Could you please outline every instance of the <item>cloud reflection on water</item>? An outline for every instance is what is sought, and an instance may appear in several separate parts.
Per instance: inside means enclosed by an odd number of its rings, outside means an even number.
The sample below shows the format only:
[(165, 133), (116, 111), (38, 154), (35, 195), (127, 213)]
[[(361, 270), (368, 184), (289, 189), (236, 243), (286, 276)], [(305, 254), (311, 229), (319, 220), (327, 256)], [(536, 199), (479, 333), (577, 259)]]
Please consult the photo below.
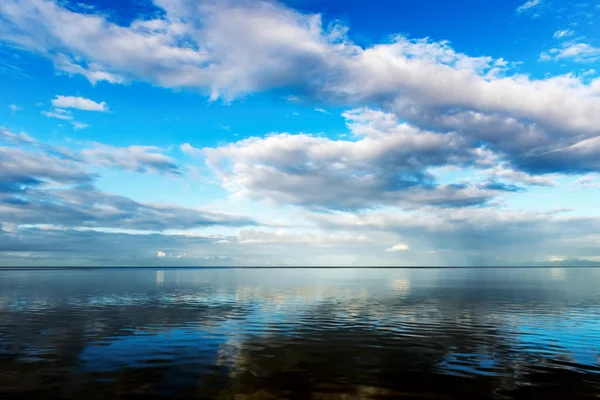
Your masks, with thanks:
[[(198, 396), (204, 392), (215, 398), (256, 396), (260, 398), (324, 398), (347, 395), (369, 398), (412, 393), (416, 396), (454, 396), (482, 398), (523, 397), (532, 383), (538, 386), (534, 394), (553, 398), (562, 393), (552, 382), (570, 381), (582, 396), (600, 390), (598, 355), (600, 344), (600, 290), (594, 283), (598, 270), (565, 270), (560, 281), (553, 270), (140, 270), (110, 271), (84, 271), (2, 272), (0, 306), (0, 392), (47, 394), (52, 390), (69, 397), (69, 386), (86, 393), (126, 393)], [(41, 383), (49, 376), (57, 382), (49, 386)]]

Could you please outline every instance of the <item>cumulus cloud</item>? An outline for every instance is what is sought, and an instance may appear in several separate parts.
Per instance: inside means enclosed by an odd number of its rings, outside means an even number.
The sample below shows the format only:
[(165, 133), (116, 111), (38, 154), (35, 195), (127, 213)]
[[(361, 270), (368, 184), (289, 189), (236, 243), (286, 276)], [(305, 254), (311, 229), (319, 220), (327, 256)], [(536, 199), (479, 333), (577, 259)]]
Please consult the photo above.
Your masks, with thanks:
[[(352, 104), (374, 102), (392, 106), (396, 113), (414, 108), (431, 109), (465, 108), (480, 112), (501, 113), (538, 122), (568, 131), (589, 129), (597, 123), (597, 105), (590, 87), (575, 79), (562, 77), (534, 80), (522, 75), (505, 76), (510, 62), (489, 57), (473, 57), (453, 51), (448, 42), (432, 42), (426, 39), (411, 40), (399, 35), (390, 42), (363, 49), (347, 39), (346, 27), (334, 24), (325, 29), (319, 15), (303, 14), (272, 2), (212, 1), (188, 2), (177, 0), (157, 2), (165, 13), (161, 19), (135, 20), (128, 26), (117, 25), (96, 14), (81, 14), (65, 9), (53, 2), (38, 0), (4, 1), (0, 12), (7, 21), (1, 25), (0, 38), (51, 56), (68, 53), (126, 75), (167, 87), (192, 87), (204, 89), (213, 97), (231, 99), (240, 94), (282, 87), (295, 89), (309, 95)], [(540, 4), (535, 0), (528, 8)]]
[(334, 140), (306, 134), (275, 134), (262, 138), (250, 138), (221, 147), (203, 149), (207, 164), (218, 174), (226, 188), (239, 195), (257, 199), (268, 199), (276, 202), (330, 208), (362, 208), (385, 204), (412, 206), (428, 205), (447, 206), (468, 206), (484, 203), (505, 189), (499, 186), (456, 184), (437, 185), (428, 171), (428, 167), (449, 165), (470, 166), (486, 160), (480, 151), (467, 145), (464, 139), (451, 133), (443, 134), (421, 130), (407, 124), (399, 123), (393, 115), (367, 109), (360, 109), (344, 113), (355, 140)]
[(98, 103), (92, 100), (81, 97), (57, 95), (52, 101), (52, 105), (57, 108), (66, 109), (70, 108), (88, 111), (95, 111), (104, 112), (108, 111), (108, 107), (105, 102)]
[(554, 176), (540, 176), (532, 175), (522, 171), (512, 169), (512, 168), (504, 163), (498, 163), (497, 165), (491, 168), (480, 171), (496, 179), (504, 179), (509, 181), (526, 185), (539, 186), (557, 186), (558, 184)]
[[(406, 207), (433, 205), (444, 207), (472, 206), (485, 203), (503, 193), (523, 190), (517, 185), (534, 186), (557, 186), (556, 172), (584, 172), (599, 168), (595, 142), (580, 140), (567, 147), (533, 126), (520, 123), (513, 119), (468, 113), (453, 117), (443, 115), (422, 122), (436, 130), (443, 129), (449, 133), (422, 130), (406, 123), (400, 123), (394, 114), (363, 108), (343, 113), (353, 137), (347, 140), (334, 140), (306, 134), (273, 134), (263, 138), (251, 138), (217, 148), (203, 149), (207, 163), (218, 175), (226, 188), (236, 195), (306, 206), (315, 206), (333, 209), (373, 207), (379, 205), (400, 205)], [(457, 168), (473, 167), (488, 179), (480, 183), (437, 184), (431, 168), (449, 166)], [(476, 140), (470, 139), (477, 132), (488, 135), (489, 146), (481, 147), (482, 135)], [(520, 133), (518, 140), (508, 140), (505, 134), (516, 131)], [(198, 154), (199, 150), (187, 145), (186, 152)]]
[[(374, 105), (424, 130), (430, 129), (454, 131), (467, 143), (479, 142), (504, 155), (507, 161), (528, 173), (581, 172), (597, 166), (590, 158), (574, 163), (571, 171), (559, 156), (554, 165), (550, 146), (556, 142), (566, 143), (595, 136), (600, 122), (600, 80), (566, 75), (537, 79), (512, 72), (513, 62), (484, 56), (474, 57), (455, 51), (448, 42), (394, 36), (389, 41), (368, 47), (360, 47), (347, 38), (347, 27), (337, 24), (324, 24), (320, 15), (301, 13), (274, 2), (212, 1), (186, 2), (182, 0), (159, 1), (155, 5), (164, 12), (153, 19), (136, 19), (126, 25), (118, 25), (99, 14), (70, 11), (54, 2), (38, 0), (7, 0), (0, 5), (0, 39), (40, 53), (52, 59), (66, 58), (86, 71), (106, 72), (127, 80), (141, 80), (165, 87), (186, 87), (202, 90), (213, 99), (231, 100), (248, 93), (281, 88), (294, 92), (293, 98), (307, 98), (331, 104)], [(573, 44), (568, 47), (552, 50), (546, 57), (589, 61), (596, 58), (594, 47), (582, 44)], [(542, 2), (535, 0), (520, 6), (521, 11), (538, 7)]]
[(185, 144), (180, 145), (180, 150), (185, 154), (194, 156), (203, 154), (201, 150), (194, 147), (188, 143), (183, 143)]
[(406, 244), (397, 244), (385, 250), (388, 252), (402, 252), (410, 250), (410, 247)]
[(160, 257), (165, 257), (166, 255), (166, 253), (162, 251), (158, 251), (156, 255), (157, 257), (162, 258)]
[[(226, 102), (257, 91), (286, 88), (289, 101), (354, 108), (344, 114), (351, 134), (347, 140), (335, 140), (316, 135), (276, 133), (210, 149), (197, 149), (185, 143), (179, 149), (186, 154), (203, 156), (226, 188), (234, 194), (286, 204), (334, 210), (398, 207), (405, 211), (417, 206), (424, 215), (414, 213), (398, 223), (401, 214), (359, 214), (354, 225), (374, 228), (373, 219), (382, 218), (389, 231), (416, 235), (412, 249), (425, 245), (425, 236), (433, 248), (463, 248), (472, 252), (509, 245), (508, 238), (528, 243), (527, 237), (538, 237), (535, 247), (551, 243), (542, 222), (551, 220), (549, 231), (565, 243), (598, 228), (594, 221), (561, 219), (553, 215), (479, 214), (480, 208), (460, 210), (460, 206), (481, 206), (506, 193), (522, 190), (521, 185), (554, 185), (559, 174), (581, 174), (599, 171), (600, 79), (591, 76), (561, 75), (539, 79), (514, 72), (514, 62), (485, 56), (474, 57), (455, 51), (449, 42), (394, 36), (384, 42), (364, 47), (351, 41), (344, 25), (323, 23), (321, 15), (298, 12), (276, 2), (158, 0), (153, 17), (138, 17), (127, 23), (116, 22), (95, 11), (77, 12), (58, 2), (43, 0), (7, 0), (0, 2), (0, 40), (49, 58), (59, 72), (86, 77), (91, 82), (127, 83), (138, 80), (169, 88), (191, 88)], [(173, 160), (154, 147), (115, 148), (98, 145), (69, 156), (36, 143), (31, 151), (3, 149), (3, 204), (4, 215), (18, 221), (27, 220), (28, 206), (32, 211), (31, 220), (47, 218), (49, 223), (73, 220), (72, 224), (137, 229), (173, 225), (183, 227), (211, 218), (194, 210), (147, 205), (88, 189), (95, 176), (89, 171), (95, 166), (142, 172), (177, 173)], [(591, 62), (599, 57), (592, 44), (565, 42), (542, 55), (540, 59)], [(470, 168), (486, 176), (482, 182), (439, 183), (431, 171), (442, 167)], [(64, 96), (46, 116), (77, 122), (65, 107), (106, 111), (108, 105)], [(532, 0), (520, 6), (518, 12), (538, 9), (543, 2)], [(25, 144), (26, 137), (5, 135), (5, 142)], [(155, 245), (148, 254), (154, 256), (159, 245)], [(558, 33), (557, 39), (569, 36), (567, 32)], [(42, 165), (56, 164), (44, 172)], [(52, 185), (73, 185), (67, 189)], [(112, 220), (109, 211), (119, 216)]]
[(464, 138), (471, 138), (476, 140), (480, 143), (486, 143), (484, 151), (488, 153), (490, 164), (496, 164), (504, 160), (509, 164), (510, 168), (523, 171), (529, 174), (540, 175), (556, 173), (578, 174), (596, 170), (599, 166), (597, 153), (589, 152), (584, 152), (582, 147), (570, 147), (573, 145), (598, 136), (596, 132), (592, 131), (579, 135), (563, 135), (561, 131), (550, 129), (545, 129), (538, 124), (498, 114), (488, 114), (471, 111), (463, 111), (450, 114), (444, 112), (436, 113), (414, 113), (410, 118), (417, 124), (431, 129), (454, 132)]

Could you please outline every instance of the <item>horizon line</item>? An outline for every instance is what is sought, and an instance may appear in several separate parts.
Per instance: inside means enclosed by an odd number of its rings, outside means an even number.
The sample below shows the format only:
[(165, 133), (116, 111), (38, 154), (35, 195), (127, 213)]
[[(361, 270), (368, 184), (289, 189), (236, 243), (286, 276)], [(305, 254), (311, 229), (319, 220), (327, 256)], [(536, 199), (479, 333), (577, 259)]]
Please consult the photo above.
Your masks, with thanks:
[(95, 270), (120, 269), (184, 270), (221, 269), (539, 269), (562, 268), (576, 268), (580, 269), (591, 268), (600, 268), (600, 265), (558, 265), (554, 266), (550, 265), (522, 265), (524, 266), (515, 265), (513, 266), (89, 266), (56, 266), (40, 267), (34, 266), (8, 267), (0, 266), (0, 271), (28, 271), (77, 270)]

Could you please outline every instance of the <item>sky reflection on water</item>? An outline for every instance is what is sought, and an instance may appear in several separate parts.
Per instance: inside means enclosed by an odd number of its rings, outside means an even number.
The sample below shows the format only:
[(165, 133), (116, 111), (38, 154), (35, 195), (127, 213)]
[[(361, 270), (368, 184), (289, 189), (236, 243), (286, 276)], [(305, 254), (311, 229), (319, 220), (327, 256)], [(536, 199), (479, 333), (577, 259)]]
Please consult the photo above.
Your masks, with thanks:
[(1, 271), (0, 293), (0, 394), (14, 396), (112, 398), (132, 396), (170, 396), (207, 398), (338, 398), (342, 395), (352, 398), (410, 397), (477, 398), (559, 398), (568, 392), (572, 398), (587, 398), (600, 392), (600, 269), (490, 269), (480, 270), (458, 269), (422, 270), (400, 269), (188, 270), (126, 270), (52, 271)]

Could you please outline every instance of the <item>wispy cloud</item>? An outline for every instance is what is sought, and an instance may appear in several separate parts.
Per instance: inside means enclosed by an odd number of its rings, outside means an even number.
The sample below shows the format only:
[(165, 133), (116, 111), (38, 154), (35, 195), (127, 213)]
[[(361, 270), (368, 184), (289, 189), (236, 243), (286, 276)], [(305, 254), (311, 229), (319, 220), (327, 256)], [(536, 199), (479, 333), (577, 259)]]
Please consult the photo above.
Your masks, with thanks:
[(574, 31), (569, 29), (562, 29), (564, 30), (559, 30), (554, 33), (553, 37), (557, 39), (560, 39), (566, 37), (572, 36), (574, 33)]
[(290, 96), (286, 96), (285, 98), (288, 102), (295, 103), (301, 103), (305, 101), (300, 97), (295, 95), (288, 95)]
[(537, 6), (539, 6), (542, 2), (542, 0), (529, 0), (517, 8), (517, 12), (521, 13), (529, 10)]
[(107, 168), (116, 168), (136, 172), (142, 172), (161, 173), (175, 175), (181, 175), (182, 173), (180, 169), (173, 159), (161, 153), (160, 148), (153, 146), (139, 146), (119, 147), (111, 146), (99, 143), (92, 143), (93, 148), (86, 148), (80, 151), (82, 156), (89, 164)]
[(41, 114), (47, 117), (52, 118), (60, 119), (69, 121), (73, 120), (73, 116), (71, 112), (67, 110), (61, 109), (55, 109), (51, 111), (42, 111)]
[(85, 123), (78, 121), (73, 121), (71, 122), (74, 128), (75, 129), (77, 130), (87, 128), (89, 127), (89, 125)]
[(586, 43), (565, 43), (562, 48), (553, 48), (546, 52), (541, 53), (539, 59), (540, 61), (563, 60), (568, 60), (579, 63), (593, 63), (600, 59), (600, 48), (598, 48)]
[(247, 217), (173, 205), (141, 203), (120, 195), (105, 193), (94, 186), (98, 176), (94, 171), (97, 167), (129, 170), (143, 173), (148, 172), (174, 173), (179, 171), (171, 159), (157, 152), (155, 147), (143, 147), (135, 146), (120, 148), (97, 144), (92, 148), (68, 154), (60, 149), (40, 143), (23, 134), (15, 134), (2, 129), (0, 137), (20, 146), (16, 148), (0, 146), (0, 221), (20, 225), (27, 224), (72, 227), (128, 229), (148, 231), (162, 231), (168, 229), (191, 229), (199, 227), (220, 225), (241, 227), (255, 225), (255, 221)]
[(11, 111), (12, 114), (14, 114), (19, 111), (22, 111), (22, 107), (19, 106), (14, 104), (11, 104), (8, 106)]
[(325, 233), (322, 232), (318, 234), (312, 233), (289, 233), (281, 231), (272, 232), (258, 231), (250, 229), (240, 231), (237, 237), (237, 242), (241, 244), (271, 244), (275, 243), (290, 244), (301, 244), (319, 246), (327, 246), (347, 244), (357, 244), (370, 242), (369, 238), (364, 235), (349, 235)]
[(55, 99), (52, 100), (52, 104), (54, 107), (66, 109), (66, 108), (70, 108), (88, 111), (93, 111), (104, 112), (108, 111), (108, 105), (104, 102), (99, 103), (92, 100), (81, 97), (57, 95)]

